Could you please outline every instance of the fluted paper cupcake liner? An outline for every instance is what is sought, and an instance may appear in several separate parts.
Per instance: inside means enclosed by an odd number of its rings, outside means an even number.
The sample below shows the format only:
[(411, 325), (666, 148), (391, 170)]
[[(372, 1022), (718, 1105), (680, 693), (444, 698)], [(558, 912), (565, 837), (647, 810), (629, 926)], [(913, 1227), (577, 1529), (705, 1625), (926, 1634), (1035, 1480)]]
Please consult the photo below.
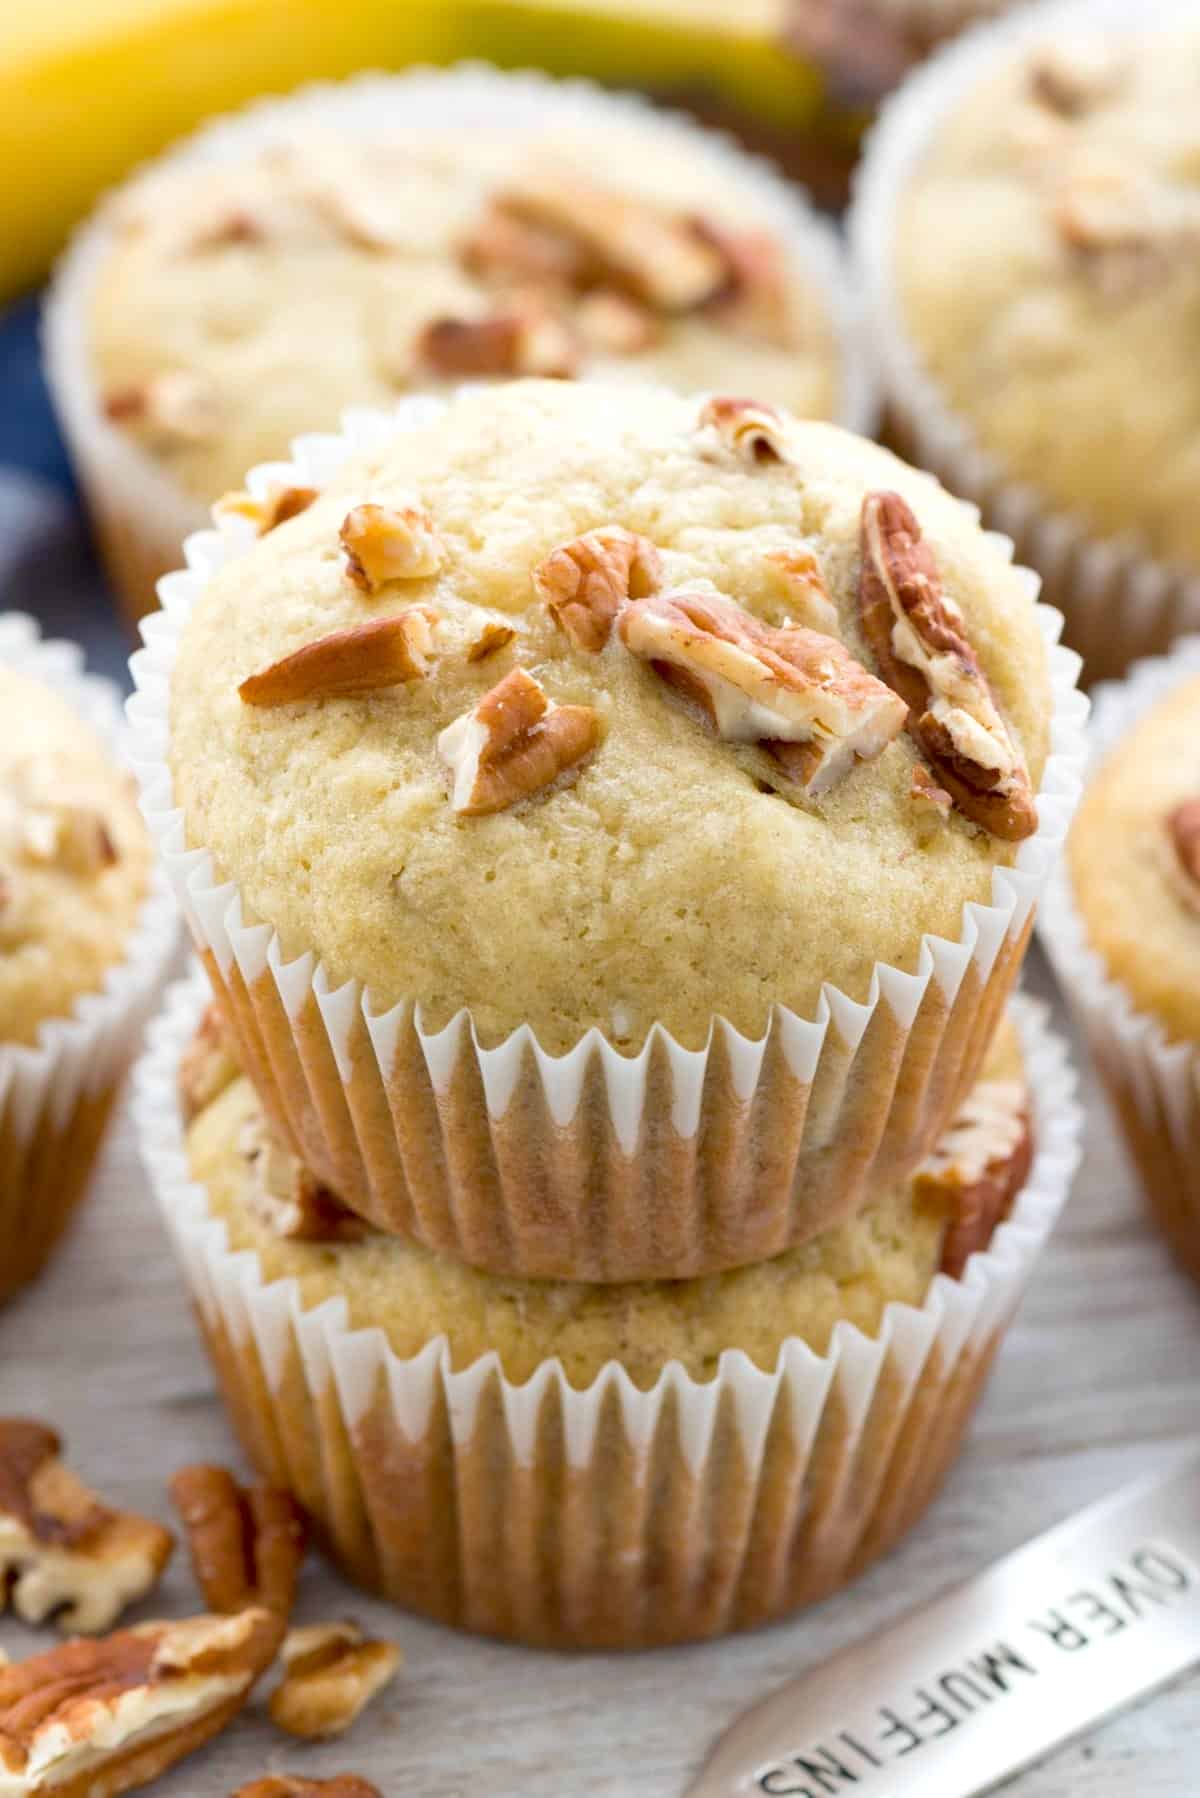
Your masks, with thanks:
[[(133, 1055), (177, 938), (178, 914), (166, 875), (157, 869), (121, 960), (110, 969), (100, 990), (80, 997), (68, 1016), (46, 1020), (32, 1046), (0, 1042), (0, 1303), (41, 1271), (83, 1194), (114, 1098)], [(0, 616), (0, 666), (32, 677), (59, 693), (119, 760), (126, 737), (117, 690), (104, 680), (83, 673), (83, 655), (74, 644), (42, 639), (32, 618), (12, 612)]]
[(918, 1519), (954, 1458), (996, 1350), (1064, 1200), (1079, 1157), (1081, 1117), (1066, 1051), (1032, 1001), (1014, 1002), (1033, 1109), (1036, 1155), (1027, 1184), (986, 1252), (973, 1256), (960, 1281), (938, 1274), (920, 1308), (892, 1303), (875, 1339), (842, 1321), (823, 1356), (789, 1338), (770, 1372), (726, 1351), (712, 1380), (697, 1381), (677, 1362), (665, 1366), (652, 1389), (641, 1390), (611, 1361), (584, 1390), (572, 1387), (555, 1359), (518, 1385), (507, 1379), (494, 1352), (455, 1372), (444, 1337), (402, 1360), (377, 1328), (351, 1330), (341, 1298), (306, 1309), (294, 1280), (267, 1281), (253, 1252), (231, 1252), (226, 1231), (188, 1170), (176, 1089), (179, 1062), (208, 994), (199, 973), (173, 989), (137, 1074), (135, 1111), (142, 1151), (237, 1432), (259, 1471), (297, 1493), (329, 1550), (349, 1576), (401, 1605), (466, 1629), (551, 1646), (633, 1648), (704, 1637), (765, 1622), (831, 1593), (889, 1547)]
[[(129, 704), (145, 812), (247, 1069), (275, 1123), (306, 1164), (370, 1222), (496, 1274), (602, 1281), (689, 1277), (763, 1259), (826, 1228), (858, 1206), (878, 1166), (893, 1180), (916, 1167), (970, 1085), (1022, 960), (1038, 895), (1062, 844), (1080, 790), (1087, 702), (1075, 689), (1079, 657), (1057, 646), (1060, 615), (1039, 605), (1053, 692), (1051, 747), (1038, 799), (1039, 829), (992, 878), (991, 903), (965, 905), (958, 941), (926, 935), (913, 973), (877, 962), (863, 1003), (827, 983), (813, 1020), (777, 1005), (762, 1039), (752, 1040), (717, 1018), (704, 1050), (687, 1050), (657, 1023), (637, 1056), (624, 1055), (594, 1028), (566, 1055), (548, 1055), (527, 1025), (485, 1049), (465, 1009), (441, 1030), (426, 1030), (418, 1008), (402, 1002), (381, 1013), (357, 981), (335, 987), (312, 952), (288, 961), (270, 927), (257, 921), (203, 847), (189, 847), (167, 762), (169, 682), (181, 631), (206, 582), (254, 539), (245, 519), (188, 539), (188, 567), (161, 582), (162, 611), (143, 622), (146, 647), (130, 663), (138, 690)], [(444, 402), (421, 397), (386, 413), (347, 413), (344, 435), (298, 439), (295, 463), (253, 470), (249, 487), (263, 493), (273, 480), (322, 488), (351, 454), (376, 449), (400, 429), (426, 421)]]
[(848, 223), (852, 264), (858, 278), (891, 436), (902, 453), (979, 507), (986, 523), (1012, 538), (1018, 559), (1039, 571), (1047, 598), (1064, 613), (1066, 640), (1083, 655), (1088, 680), (1121, 673), (1133, 658), (1164, 650), (1180, 631), (1200, 626), (1200, 570), (1156, 559), (1134, 535), (1103, 539), (1087, 523), (1013, 475), (977, 441), (969, 421), (956, 413), (926, 366), (907, 328), (897, 276), (896, 236), (906, 194), (941, 125), (990, 72), (1037, 44), (1089, 25), (1143, 33), (1195, 17), (1190, 0), (1149, 0), (1133, 21), (1127, 0), (1048, 0), (979, 26), (941, 51), (905, 82), (884, 108), (868, 139)]
[[(209, 124), (133, 179), (122, 195), (171, 168), (240, 159), (298, 129), (330, 128), (366, 137), (427, 126), (431, 131), (497, 129), (513, 134), (567, 126), (600, 129), (641, 124), (740, 182), (755, 208), (780, 233), (825, 304), (836, 342), (841, 378), (837, 422), (868, 435), (876, 422), (874, 390), (837, 234), (795, 187), (724, 135), (628, 94), (608, 92), (583, 81), (557, 81), (532, 72), (508, 73), (472, 63), (448, 70), (417, 69), (395, 76), (368, 74), (340, 84), (315, 84), (284, 98), (271, 98)], [(44, 351), (48, 381), (112, 580), (132, 621), (154, 606), (156, 580), (179, 565), (187, 534), (207, 526), (209, 509), (182, 490), (165, 467), (105, 417), (90, 360), (88, 337), (95, 282), (115, 242), (111, 199), (77, 235), (56, 272), (44, 318)]]
[[(1170, 1041), (1158, 1020), (1139, 1010), (1127, 988), (1111, 977), (1100, 955), (1089, 944), (1084, 921), (1077, 906), (1066, 861), (1053, 874), (1040, 921), (1039, 930), (1118, 1116), (1148, 1201), (1181, 1262), (1200, 1281), (1200, 1044)], [(1101, 685), (1096, 691), (1090, 767), (1096, 769), (1135, 723), (1184, 680), (1200, 678), (1200, 635), (1182, 639), (1168, 656), (1140, 662), (1123, 682)]]

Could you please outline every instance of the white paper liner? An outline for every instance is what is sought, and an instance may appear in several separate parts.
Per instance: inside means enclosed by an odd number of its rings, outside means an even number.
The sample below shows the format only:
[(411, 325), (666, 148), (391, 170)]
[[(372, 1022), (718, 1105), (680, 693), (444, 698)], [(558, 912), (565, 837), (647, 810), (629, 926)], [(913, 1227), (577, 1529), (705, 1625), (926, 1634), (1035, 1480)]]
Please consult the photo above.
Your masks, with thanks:
[[(1200, 1045), (1170, 1041), (1160, 1022), (1137, 1008), (1129, 991), (1110, 975), (1100, 955), (1090, 947), (1065, 858), (1052, 875), (1039, 921), (1040, 934), (1120, 1118), (1147, 1197), (1182, 1262), (1200, 1280)], [(1135, 724), (1184, 680), (1200, 678), (1200, 635), (1181, 639), (1167, 656), (1137, 663), (1125, 680), (1096, 688), (1089, 765), (1093, 774)]]
[[(130, 662), (137, 691), (128, 703), (146, 817), (265, 1107), (304, 1160), (352, 1207), (377, 1224), (498, 1274), (601, 1280), (687, 1277), (761, 1259), (827, 1227), (862, 1201), (876, 1166), (901, 1177), (921, 1160), (969, 1085), (1018, 968), (1038, 896), (1063, 843), (1080, 791), (1087, 700), (1075, 689), (1080, 659), (1057, 644), (1061, 615), (1038, 604), (1053, 695), (1050, 748), (1038, 798), (1039, 830), (1019, 846), (1014, 865), (993, 870), (991, 904), (966, 904), (959, 940), (923, 937), (915, 974), (878, 961), (864, 1003), (827, 983), (812, 1021), (779, 1006), (757, 1042), (717, 1018), (704, 1050), (687, 1050), (657, 1024), (637, 1057), (623, 1054), (594, 1028), (566, 1055), (550, 1056), (524, 1025), (495, 1047), (482, 1048), (466, 1010), (436, 1032), (404, 1001), (380, 1013), (356, 980), (336, 988), (311, 952), (288, 962), (272, 929), (255, 921), (234, 883), (220, 881), (208, 851), (188, 846), (167, 763), (169, 685), (182, 627), (210, 578), (256, 541), (248, 520), (228, 517), (187, 541), (187, 567), (160, 582), (161, 611), (142, 621), (145, 646)], [(250, 490), (264, 495), (274, 482), (323, 488), (346, 460), (436, 416), (446, 402), (417, 396), (389, 412), (349, 411), (343, 433), (297, 439), (293, 463), (263, 465), (247, 477)]]
[(953, 1456), (993, 1354), (1062, 1206), (1079, 1159), (1082, 1115), (1065, 1045), (1048, 1030), (1045, 1008), (1024, 998), (1014, 1001), (1033, 1113), (1035, 1161), (1010, 1217), (957, 1280), (938, 1274), (922, 1306), (889, 1305), (876, 1340), (843, 1321), (824, 1356), (789, 1338), (770, 1373), (730, 1350), (706, 1383), (671, 1362), (650, 1391), (639, 1390), (615, 1361), (581, 1391), (551, 1359), (521, 1385), (506, 1379), (494, 1352), (456, 1373), (443, 1336), (402, 1360), (378, 1328), (351, 1330), (340, 1298), (306, 1310), (294, 1280), (266, 1282), (253, 1252), (230, 1252), (225, 1224), (211, 1215), (205, 1190), (189, 1178), (177, 1092), (179, 1062), (209, 995), (201, 970), (172, 988), (136, 1074), (134, 1111), (143, 1157), (245, 1446), (264, 1474), (293, 1488), (313, 1515), (327, 1546), (351, 1576), (405, 1605), (465, 1628), (559, 1646), (632, 1647), (709, 1635), (762, 1622), (832, 1591), (895, 1541), (927, 1504)]
[(1200, 572), (1155, 558), (1134, 535), (1100, 539), (1086, 523), (1012, 475), (975, 438), (969, 421), (954, 412), (908, 334), (896, 274), (895, 236), (906, 194), (938, 129), (967, 95), (1007, 60), (1079, 27), (1113, 28), (1142, 34), (1195, 18), (1194, 0), (1146, 0), (1133, 17), (1127, 0), (1047, 0), (1046, 4), (1024, 5), (957, 38), (914, 73), (885, 105), (866, 142), (848, 221), (848, 237), (889, 423), (904, 454), (979, 507), (986, 523), (1013, 539), (1017, 557), (1041, 573), (1047, 596), (1065, 615), (1067, 640), (1084, 655), (1088, 679), (1121, 673), (1133, 658), (1164, 650), (1180, 631), (1200, 625)]
[[(583, 80), (557, 81), (533, 72), (507, 73), (477, 63), (447, 70), (416, 69), (397, 75), (367, 74), (342, 83), (313, 84), (286, 97), (266, 99), (208, 124), (130, 180), (125, 192), (175, 166), (238, 160), (298, 129), (324, 127), (368, 138), (396, 128), (499, 128), (515, 132), (561, 127), (649, 126), (741, 183), (757, 212), (774, 226), (825, 301), (836, 342), (842, 384), (837, 422), (870, 435), (878, 414), (852, 286), (846, 281), (839, 236), (796, 187), (727, 136), (628, 93), (609, 92)], [(114, 241), (110, 199), (78, 232), (56, 270), (44, 313), (44, 358), (50, 390), (111, 571), (134, 619), (153, 605), (157, 577), (179, 565), (184, 538), (207, 524), (207, 507), (183, 492), (163, 465), (105, 417), (90, 364), (88, 334), (92, 292)]]
[[(100, 990), (80, 997), (69, 1016), (44, 1021), (35, 1044), (0, 1043), (0, 1301), (37, 1272), (51, 1251), (83, 1189), (115, 1091), (134, 1053), (178, 936), (178, 911), (164, 870), (155, 867), (149, 891), (131, 931), (125, 956), (110, 969)], [(73, 643), (42, 639), (33, 620), (22, 613), (0, 614), (0, 666), (34, 678), (61, 695), (120, 761), (127, 738), (119, 694), (109, 682), (83, 672), (83, 654)]]

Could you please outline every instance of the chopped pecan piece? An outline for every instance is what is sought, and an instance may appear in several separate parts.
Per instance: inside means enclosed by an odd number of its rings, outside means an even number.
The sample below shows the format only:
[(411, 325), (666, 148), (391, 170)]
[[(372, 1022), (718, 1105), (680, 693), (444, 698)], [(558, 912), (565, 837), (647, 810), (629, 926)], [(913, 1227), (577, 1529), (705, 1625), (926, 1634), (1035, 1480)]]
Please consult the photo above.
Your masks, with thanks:
[(792, 462), (787, 421), (773, 408), (750, 399), (726, 396), (712, 396), (703, 404), (699, 421), (701, 428), (710, 427), (725, 445), (744, 458), (753, 462)]
[(479, 318), (442, 317), (433, 321), (419, 334), (415, 347), (416, 358), (435, 374), (446, 379), (495, 376), (540, 376), (550, 378), (568, 378), (578, 371), (578, 345), (565, 323), (542, 303), (517, 298), (500, 309)]
[(120, 857), (105, 818), (93, 806), (63, 801), (30, 804), (24, 812), (23, 851), (31, 862), (53, 865), (78, 876), (93, 876), (115, 865)]
[(179, 1064), (178, 1085), (181, 1113), (185, 1126), (212, 1103), (240, 1074), (240, 1067), (228, 1039), (226, 1028), (215, 1003), (210, 1003), (205, 1009), (197, 1030), (185, 1049)]
[(1200, 797), (1182, 802), (1169, 813), (1165, 821), (1167, 834), (1172, 853), (1171, 866), (1174, 887), (1181, 899), (1192, 910), (1200, 912)]
[(358, 696), (425, 677), (432, 648), (432, 628), (437, 616), (427, 608), (417, 607), (403, 613), (346, 628), (306, 645), (244, 680), (237, 691), (246, 704), (271, 707), (317, 698)]
[(1076, 37), (1050, 41), (1038, 47), (1029, 65), (1030, 86), (1035, 99), (1052, 111), (1065, 117), (1076, 118), (1114, 96), (1122, 86), (1128, 72), (1128, 62), (1118, 54), (1114, 44), (1101, 38)]
[(266, 496), (260, 500), (244, 489), (227, 492), (213, 504), (215, 517), (238, 516), (247, 518), (256, 526), (259, 537), (267, 534), (277, 526), (307, 510), (318, 498), (318, 489), (307, 486), (276, 484), (270, 488)]
[(368, 502), (354, 507), (345, 517), (338, 533), (347, 561), (347, 576), (363, 591), (372, 595), (389, 582), (427, 578), (437, 573), (443, 564), (443, 546), (428, 512), (417, 506), (390, 507)]
[(489, 620), (482, 627), (479, 634), (468, 647), (466, 654), (467, 661), (473, 663), (481, 661), (509, 645), (515, 639), (516, 633), (515, 628), (496, 620)]
[(994, 701), (989, 682), (968, 639), (960, 610), (944, 593), (936, 562), (912, 511), (899, 494), (884, 491), (867, 494), (862, 507), (862, 559), (859, 594), (863, 630), (887, 682), (910, 707), (908, 726), (937, 778), (966, 817), (1004, 840), (1019, 841), (1037, 830), (1037, 811), (1027, 770)]
[(246, 1199), (249, 1210), (277, 1235), (284, 1238), (320, 1242), (360, 1241), (371, 1228), (353, 1213), (296, 1158), (282, 1146), (265, 1120), (259, 1115), (246, 1121), (238, 1144), (249, 1165), (251, 1180)]
[(215, 389), (205, 377), (187, 370), (164, 371), (140, 383), (112, 391), (104, 399), (105, 414), (111, 422), (127, 425), (164, 444), (208, 442), (220, 429), (221, 413)]
[(453, 775), (451, 802), (456, 813), (478, 815), (501, 811), (543, 789), (594, 751), (600, 739), (600, 719), (591, 707), (552, 704), (537, 681), (518, 666), (474, 706), (444, 729), (438, 739), (438, 753)]
[(657, 549), (648, 539), (616, 525), (598, 528), (560, 546), (533, 570), (533, 586), (556, 622), (578, 649), (598, 653), (607, 643), (615, 617), (627, 600), (645, 597), (660, 587), (663, 569)]
[(343, 1773), (323, 1781), (295, 1775), (272, 1775), (239, 1788), (232, 1798), (383, 1798), (378, 1788), (360, 1776)]
[(512, 185), (501, 198), (501, 206), (510, 216), (577, 242), (591, 278), (587, 284), (616, 286), (664, 313), (687, 312), (703, 305), (720, 291), (729, 277), (724, 257), (697, 235), (689, 220), (642, 201), (545, 168)]
[(723, 257), (727, 272), (726, 283), (711, 303), (711, 308), (729, 326), (746, 335), (779, 348), (795, 348), (797, 343), (796, 319), (786, 258), (781, 244), (772, 232), (759, 229), (735, 230), (702, 217), (693, 221), (695, 231)]
[(917, 765), (912, 772), (910, 791), (910, 800), (918, 816), (930, 823), (948, 818), (953, 805), (952, 795), (937, 784), (923, 766)]
[(906, 711), (903, 701), (853, 659), (838, 640), (801, 627), (771, 628), (720, 595), (677, 590), (630, 603), (619, 616), (618, 631), (627, 648), (700, 705), (723, 739), (761, 744), (807, 796), (818, 797), (850, 772), (856, 761), (874, 759), (904, 727)]
[(812, 551), (804, 549), (767, 553), (766, 560), (789, 604), (798, 614), (799, 622), (817, 631), (833, 636), (837, 635), (840, 624), (838, 612), (829, 595), (818, 559)]
[(492, 201), (460, 246), (460, 257), (467, 270), (488, 282), (570, 288), (580, 285), (587, 277), (587, 257), (574, 236), (514, 215), (500, 201)]
[(574, 315), (575, 325), (589, 347), (602, 353), (623, 356), (638, 354), (654, 346), (662, 338), (661, 320), (645, 306), (627, 296), (613, 290), (597, 289), (581, 298)]
[(1006, 1218), (1029, 1173), (1034, 1148), (1026, 1087), (1018, 1080), (979, 1081), (931, 1155), (915, 1176), (914, 1189), (917, 1200), (947, 1209), (949, 1219), (943, 1241), (941, 1269), (952, 1277), (960, 1278), (971, 1255), (987, 1248), (998, 1225)]
[(274, 1723), (290, 1734), (305, 1738), (326, 1738), (346, 1732), (373, 1697), (389, 1683), (403, 1661), (397, 1645), (383, 1640), (369, 1640), (351, 1621), (305, 1627), (291, 1631), (282, 1647), (285, 1676), (272, 1695), (268, 1706)]
[(141, 1515), (116, 1511), (99, 1499), (61, 1460), (61, 1442), (55, 1431), (32, 1419), (0, 1419), (0, 1611), (9, 1595), (18, 1617), (35, 1625), (52, 1618), (63, 1627), (92, 1635), (110, 1628), (125, 1608), (155, 1587), (173, 1551), (171, 1532)]
[(270, 1616), (253, 1608), (231, 1617), (201, 1617), (179, 1622), (146, 1624), (98, 1639), (77, 1639), (0, 1672), (0, 1789), (14, 1798), (106, 1798), (149, 1783), (228, 1725), (244, 1705), (279, 1645)]
[(170, 1494), (187, 1532), (193, 1572), (211, 1611), (228, 1616), (254, 1606), (268, 1613), (277, 1631), (276, 1649), (285, 1632), (306, 1547), (306, 1532), (300, 1509), (287, 1491), (263, 1485), (242, 1489), (226, 1469), (198, 1463), (179, 1470), (170, 1481)]

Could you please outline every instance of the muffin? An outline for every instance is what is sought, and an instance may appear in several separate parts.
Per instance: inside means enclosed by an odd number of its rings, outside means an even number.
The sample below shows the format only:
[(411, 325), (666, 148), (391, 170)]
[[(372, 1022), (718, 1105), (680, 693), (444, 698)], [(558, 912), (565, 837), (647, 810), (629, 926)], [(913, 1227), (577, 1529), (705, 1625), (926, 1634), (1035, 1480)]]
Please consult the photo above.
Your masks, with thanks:
[(693, 1282), (598, 1287), (493, 1280), (397, 1238), (370, 1232), (337, 1204), (273, 1136), (254, 1089), (213, 1040), (185, 1049), (208, 995), (202, 976), (175, 990), (140, 1073), (136, 1108), (144, 1154), (234, 1420), (247, 1451), (266, 1476), (295, 1490), (344, 1571), (394, 1601), (460, 1627), (555, 1647), (644, 1647), (756, 1625), (834, 1591), (915, 1522), (949, 1467), (1035, 1256), (1061, 1204), (1077, 1154), (1078, 1119), (1063, 1055), (1031, 1006), (1020, 1004), (1021, 1046), (1005, 1024), (955, 1126), (912, 1184), (892, 1183), (862, 1215), (767, 1265)]
[[(249, 1074), (292, 1150), (367, 1221), (497, 1274), (596, 1280), (693, 1276), (755, 1261), (809, 1239), (856, 1208), (880, 1168), (904, 1178), (929, 1150), (969, 1085), (1020, 961), (1038, 888), (1071, 806), (1080, 735), (1074, 659), (1051, 646), (1027, 578), (937, 485), (860, 438), (741, 400), (683, 398), (658, 389), (531, 381), (474, 389), (443, 408), (426, 400), (337, 473), (303, 511), (259, 537), (244, 516), (199, 540), (133, 670), (147, 807)], [(251, 509), (318, 479), (308, 464), (261, 477)]]
[(0, 747), (0, 1302), (41, 1271), (83, 1193), (110, 1109), (173, 940), (173, 907), (164, 883), (152, 877), (152, 851), (132, 782), (112, 756), (118, 718), (115, 693), (78, 672), (79, 656), (64, 644), (41, 643), (30, 620), (12, 613), (0, 621), (0, 703), (11, 727)]
[(1163, 649), (1181, 626), (1200, 618), (1200, 532), (1191, 498), (1200, 469), (1200, 377), (1192, 351), (1200, 288), (1200, 32), (1190, 11), (1168, 0), (1141, 12), (1135, 32), (1120, 4), (1071, 2), (986, 29), (934, 61), (889, 108), (870, 145), (852, 231), (879, 347), (881, 372), (899, 446), (982, 506), (985, 518), (1015, 536), (1018, 554), (1038, 569), (1092, 675), (1119, 672), (1134, 654)]
[(1179, 643), (1170, 656), (1138, 665), (1127, 682), (1102, 688), (1097, 696), (1092, 777), (1069, 840), (1068, 854), (1045, 919), (1044, 936), (1080, 1021), (1124, 1131), (1147, 1198), (1184, 1267), (1200, 1279), (1200, 669), (1200, 638)]
[(184, 535), (205, 525), (208, 507), (257, 463), (284, 456), (298, 432), (336, 428), (347, 405), (386, 406), (402, 394), (515, 376), (637, 378), (696, 392), (720, 380), (738, 391), (768, 391), (798, 412), (869, 429), (870, 413), (832, 237), (793, 189), (720, 138), (627, 98), (568, 84), (474, 69), (370, 79), (296, 95), (210, 127), (112, 197), (66, 259), (50, 307), (47, 340), (50, 379), (116, 586), (135, 614), (151, 606), (156, 576), (179, 563)]

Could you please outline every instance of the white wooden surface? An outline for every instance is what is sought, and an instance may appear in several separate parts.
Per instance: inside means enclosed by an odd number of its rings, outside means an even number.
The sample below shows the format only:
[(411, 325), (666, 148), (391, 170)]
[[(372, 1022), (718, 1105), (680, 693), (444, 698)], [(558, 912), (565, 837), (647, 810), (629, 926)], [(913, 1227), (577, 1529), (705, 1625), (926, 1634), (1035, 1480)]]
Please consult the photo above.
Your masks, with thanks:
[[(895, 1556), (813, 1614), (749, 1638), (634, 1658), (557, 1658), (469, 1640), (366, 1601), (320, 1565), (311, 1565), (301, 1600), (305, 1619), (353, 1614), (402, 1640), (409, 1661), (401, 1679), (343, 1743), (316, 1749), (290, 1745), (258, 1715), (248, 1718), (154, 1789), (166, 1798), (219, 1798), (268, 1769), (322, 1775), (350, 1769), (371, 1777), (390, 1798), (675, 1798), (711, 1737), (749, 1700), (1132, 1477), (1157, 1469), (1169, 1452), (1200, 1440), (1200, 1298), (1174, 1270), (1142, 1216), (1108, 1119), (1092, 1099), (1086, 1163), (1070, 1207), (1009, 1340), (964, 1458), (925, 1524)], [(184, 1459), (232, 1457), (235, 1453), (125, 1120), (121, 1118), (85, 1215), (45, 1281), (0, 1314), (0, 1412), (39, 1414), (62, 1428), (73, 1460), (116, 1500), (166, 1517), (165, 1479)], [(1193, 1798), (1200, 1790), (1200, 1678), (1192, 1678), (1015, 1783), (1016, 1798)], [(149, 1609), (183, 1614), (199, 1606), (182, 1559)], [(49, 1638), (3, 1623), (0, 1646), (21, 1657)], [(1048, 975), (1035, 964), (1029, 984), (1048, 991)]]

